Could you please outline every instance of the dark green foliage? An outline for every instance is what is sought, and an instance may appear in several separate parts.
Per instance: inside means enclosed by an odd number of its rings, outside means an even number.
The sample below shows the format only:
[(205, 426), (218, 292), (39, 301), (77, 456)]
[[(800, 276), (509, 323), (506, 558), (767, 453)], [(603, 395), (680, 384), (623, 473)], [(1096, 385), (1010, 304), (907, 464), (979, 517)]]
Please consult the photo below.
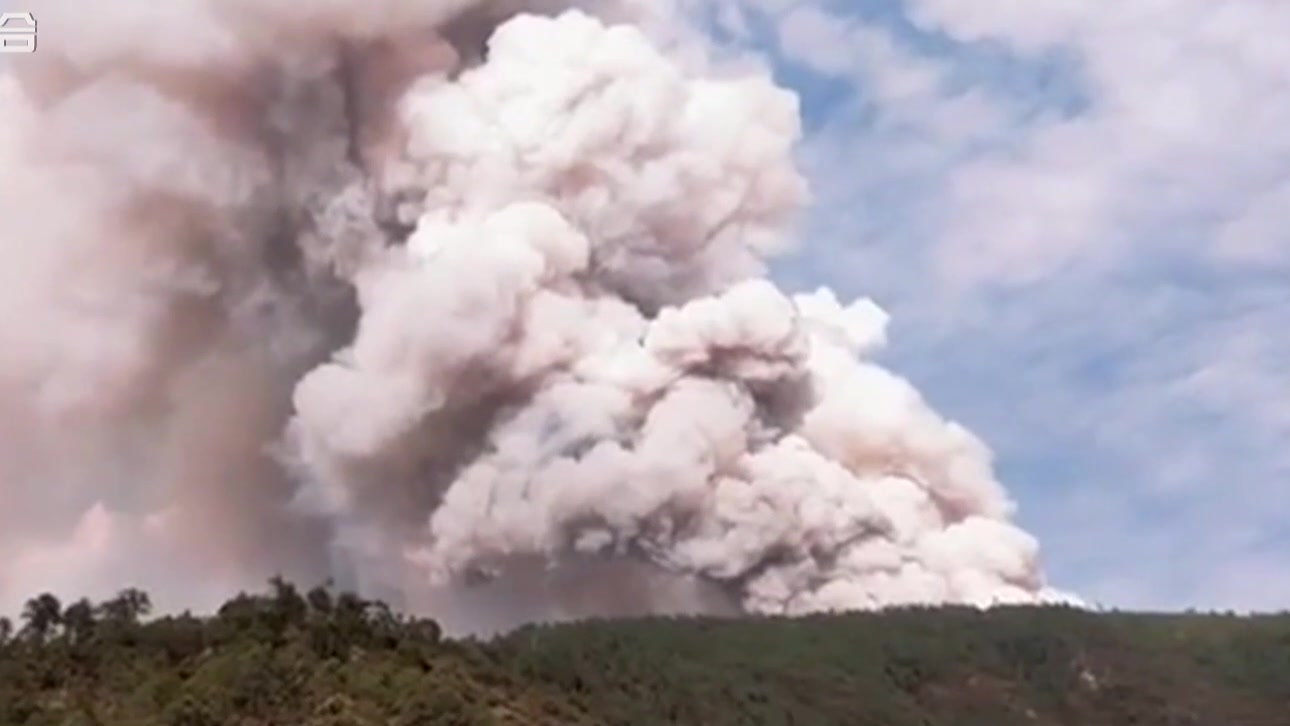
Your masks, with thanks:
[(801, 724), (809, 726), (1026, 726), (1106, 724), (1110, 726), (1290, 726), (1290, 615), (1249, 618), (1092, 613), (1068, 608), (1007, 608), (984, 612), (973, 609), (943, 608), (813, 617), (798, 620), (676, 621), (656, 619), (523, 628), (493, 646), (500, 656), (527, 677), (563, 690), (605, 723), (641, 726), (656, 724)]
[(313, 726), (571, 724), (595, 723), (555, 692), (523, 682), (487, 658), (471, 657), (462, 647), (442, 641), (439, 629), (432, 621), (395, 616), (385, 605), (319, 588), (303, 595), (292, 585), (276, 578), (265, 595), (242, 594), (229, 601), (212, 617), (170, 616), (142, 622), (151, 607), (146, 595), (133, 589), (97, 606), (84, 600), (66, 606), (48, 594), (32, 599), (24, 611), (22, 637), (0, 637), (0, 726)]
[(0, 619), (0, 726), (331, 726), (652, 725), (656, 724), (845, 726), (1290, 726), (1290, 616), (1154, 616), (1092, 613), (1065, 608), (919, 609), (798, 619), (697, 620), (653, 619), (529, 627), (493, 642), (445, 641), (434, 621), (397, 616), (384, 605), (323, 587), (304, 592), (277, 578), (265, 594), (236, 596), (209, 619), (185, 614), (144, 621), (151, 608), (146, 593), (128, 589), (108, 602), (64, 604), (49, 594), (30, 600), (19, 627)]

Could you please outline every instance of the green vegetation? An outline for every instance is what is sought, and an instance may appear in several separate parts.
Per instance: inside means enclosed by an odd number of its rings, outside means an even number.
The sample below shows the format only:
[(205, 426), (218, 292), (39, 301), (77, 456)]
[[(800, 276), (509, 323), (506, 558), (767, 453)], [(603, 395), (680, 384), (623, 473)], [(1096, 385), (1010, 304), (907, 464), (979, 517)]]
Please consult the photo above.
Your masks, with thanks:
[(543, 725), (762, 724), (816, 726), (1050, 726), (1290, 726), (1290, 616), (1144, 615), (1090, 613), (1067, 608), (919, 609), (798, 619), (697, 620), (655, 619), (530, 627), (491, 642), (445, 640), (433, 621), (397, 616), (378, 603), (321, 588), (304, 593), (277, 579), (265, 595), (239, 595), (208, 619), (184, 615), (145, 620), (151, 607), (146, 593), (128, 589), (109, 602), (64, 604), (48, 594), (30, 600), (18, 625), (0, 618), (0, 726), (377, 726), (521, 724)]

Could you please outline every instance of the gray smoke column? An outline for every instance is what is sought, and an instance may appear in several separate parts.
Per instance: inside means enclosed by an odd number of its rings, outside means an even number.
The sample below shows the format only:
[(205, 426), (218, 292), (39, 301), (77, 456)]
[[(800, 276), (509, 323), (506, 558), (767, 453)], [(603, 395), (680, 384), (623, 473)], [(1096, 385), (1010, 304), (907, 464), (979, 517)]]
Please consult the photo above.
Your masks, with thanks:
[(47, 0), (29, 6), (40, 22), (40, 48), (0, 74), (0, 216), (6, 261), (0, 273), (0, 610), (41, 589), (99, 595), (129, 583), (153, 590), (164, 605), (203, 607), (277, 572), (305, 581), (329, 578), (443, 617), (453, 629), (493, 629), (529, 619), (657, 611), (798, 613), (910, 603), (1034, 602), (1060, 596), (1043, 585), (1035, 540), (1009, 522), (1013, 507), (992, 473), (990, 451), (966, 430), (939, 417), (907, 382), (869, 361), (884, 343), (885, 313), (866, 300), (843, 304), (829, 291), (787, 296), (763, 276), (808, 192), (791, 159), (800, 132), (796, 99), (761, 75), (702, 72), (702, 63), (669, 59), (637, 23), (666, 28), (667, 14), (653, 3), (297, 0), (186, 0), (174, 2)]

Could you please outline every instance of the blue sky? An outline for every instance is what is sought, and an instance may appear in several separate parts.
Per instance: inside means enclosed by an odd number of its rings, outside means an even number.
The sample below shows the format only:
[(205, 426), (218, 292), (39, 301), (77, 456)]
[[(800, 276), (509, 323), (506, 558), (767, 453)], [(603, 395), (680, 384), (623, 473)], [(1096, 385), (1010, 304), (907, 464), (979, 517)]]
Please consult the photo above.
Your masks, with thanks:
[(798, 253), (776, 264), (777, 279), (792, 288), (832, 287), (844, 295), (872, 297), (894, 315), (887, 364), (915, 381), (939, 410), (971, 427), (996, 450), (1000, 477), (1020, 504), (1020, 522), (1041, 539), (1053, 583), (1103, 605), (1139, 608), (1290, 609), (1290, 404), (1290, 43), (1290, 3), (1255, 0), (1123, 0), (1113, 4), (1056, 0), (694, 0), (714, 38), (767, 59), (780, 81), (801, 95), (807, 130), (800, 157), (816, 192)]

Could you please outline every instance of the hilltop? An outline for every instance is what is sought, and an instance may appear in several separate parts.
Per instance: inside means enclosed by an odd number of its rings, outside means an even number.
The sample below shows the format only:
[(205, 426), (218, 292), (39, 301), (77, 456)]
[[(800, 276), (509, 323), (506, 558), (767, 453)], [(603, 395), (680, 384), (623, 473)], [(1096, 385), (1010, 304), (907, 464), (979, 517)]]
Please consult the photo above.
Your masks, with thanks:
[(97, 726), (377, 726), (521, 724), (529, 725), (778, 724), (869, 726), (1130, 726), (1287, 726), (1290, 722), (1290, 616), (1150, 615), (1087, 612), (1069, 608), (919, 609), (787, 619), (645, 619), (528, 627), (491, 641), (447, 640), (432, 620), (398, 616), (381, 603), (319, 588), (305, 593), (278, 579), (266, 594), (237, 596), (210, 617), (182, 615), (148, 619), (149, 598), (135, 589), (103, 603), (62, 603), (48, 594), (31, 599), (20, 624), (0, 622), (0, 725)]

